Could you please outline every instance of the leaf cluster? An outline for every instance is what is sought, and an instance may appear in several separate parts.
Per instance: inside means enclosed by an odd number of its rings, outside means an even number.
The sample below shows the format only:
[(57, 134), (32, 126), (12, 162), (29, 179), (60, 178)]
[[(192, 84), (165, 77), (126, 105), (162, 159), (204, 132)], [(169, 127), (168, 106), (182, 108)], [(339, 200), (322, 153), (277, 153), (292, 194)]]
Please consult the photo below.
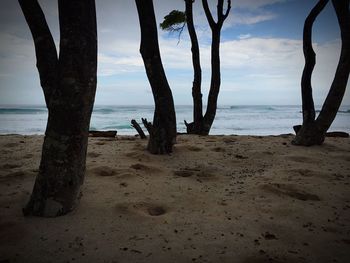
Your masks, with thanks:
[(186, 21), (186, 17), (185, 12), (177, 10), (174, 10), (164, 17), (164, 21), (161, 23), (160, 24), (161, 29), (167, 31), (174, 32), (178, 32), (183, 30)]

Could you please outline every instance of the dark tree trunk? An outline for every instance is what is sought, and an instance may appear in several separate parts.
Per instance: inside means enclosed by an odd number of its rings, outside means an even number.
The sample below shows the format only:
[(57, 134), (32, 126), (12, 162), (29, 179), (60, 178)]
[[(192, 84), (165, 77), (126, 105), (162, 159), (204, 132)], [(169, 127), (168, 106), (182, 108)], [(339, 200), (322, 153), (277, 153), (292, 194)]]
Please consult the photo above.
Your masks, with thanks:
[(212, 125), (215, 118), (217, 106), (217, 101), (220, 89), (221, 82), (220, 69), (220, 38), (221, 30), (222, 26), (230, 11), (231, 7), (231, 1), (227, 0), (227, 8), (225, 14), (223, 11), (224, 0), (218, 0), (217, 11), (218, 18), (216, 23), (214, 20), (210, 11), (207, 0), (202, 0), (202, 2), (207, 19), (212, 31), (211, 59), (211, 81), (206, 112), (204, 116), (203, 124), (202, 129), (202, 134), (209, 134)]
[(187, 133), (192, 134), (201, 134), (203, 125), (203, 112), (201, 86), (202, 75), (200, 61), (200, 54), (198, 40), (195, 29), (193, 19), (193, 0), (185, 0), (185, 5), (186, 21), (191, 41), (192, 62), (193, 66), (194, 73), (194, 77), (192, 89), (193, 105), (194, 109), (193, 110), (193, 122), (188, 124), (185, 120), (187, 131)]
[(313, 49), (312, 44), (312, 29), (314, 21), (324, 8), (329, 0), (320, 0), (312, 10), (306, 19), (304, 24), (303, 37), (303, 51), (305, 60), (305, 64), (303, 72), (301, 81), (302, 101), (303, 122), (306, 126), (309, 122), (310, 123), (314, 122), (315, 118), (315, 111), (313, 97), (312, 92), (312, 88), (311, 79), (313, 70), (316, 63), (316, 55)]
[(350, 64), (350, 27), (349, 4), (349, 0), (332, 0), (337, 16), (341, 32), (341, 38), (342, 44), (340, 58), (332, 85), (319, 115), (315, 121), (308, 122), (304, 122), (292, 143), (296, 145), (301, 145), (308, 146), (322, 144), (324, 141), (327, 131), (335, 118), (341, 104), (345, 91), (349, 76)]
[(48, 120), (42, 152), (42, 156), (39, 171), (30, 200), (23, 210), (25, 215), (52, 217), (63, 215), (74, 209), (80, 196), (80, 188), (84, 180), (85, 166), (90, 119), (94, 101), (96, 86), (97, 56), (97, 40), (95, 0), (87, 0), (83, 2), (77, 0), (59, 0), (60, 42), (60, 51), (59, 58), (42, 10), (36, 0), (18, 0), (32, 33), (35, 45), (38, 69), (49, 113)]
[(155, 110), (153, 124), (149, 123), (146, 127), (148, 129), (150, 136), (147, 149), (154, 154), (162, 154), (171, 153), (173, 146), (176, 141), (176, 121), (174, 103), (171, 90), (169, 86), (161, 60), (158, 41), (157, 27), (152, 0), (136, 0), (136, 3), (138, 12), (141, 31), (141, 41), (140, 50), (144, 63), (147, 75), (152, 91), (155, 103)]
[(220, 55), (219, 51), (220, 45), (220, 35), (221, 27), (216, 26), (212, 28), (212, 33), (211, 56), (211, 81), (209, 93), (208, 98), (207, 109), (204, 118), (203, 134), (208, 134), (214, 121), (216, 113), (218, 96), (219, 94), (221, 82), (220, 61)]
[(315, 111), (313, 98), (312, 91), (311, 79), (313, 70), (316, 63), (316, 55), (313, 49), (312, 44), (312, 30), (314, 22), (317, 17), (325, 7), (329, 0), (320, 0), (311, 11), (306, 19), (304, 24), (303, 37), (303, 48), (305, 63), (301, 81), (302, 105), (303, 120), (303, 124), (296, 133), (297, 135), (293, 141), (293, 144), (300, 144), (304, 145), (315, 144), (322, 144), (325, 136), (315, 136), (320, 133), (315, 125)]
[(345, 92), (349, 77), (350, 65), (350, 23), (349, 4), (349, 0), (332, 0), (332, 2), (336, 12), (340, 28), (341, 34), (341, 39), (342, 43), (340, 57), (333, 82), (332, 83), (330, 90), (327, 96), (320, 113), (316, 121), (318, 126), (324, 131), (327, 131), (335, 118), (341, 104)]

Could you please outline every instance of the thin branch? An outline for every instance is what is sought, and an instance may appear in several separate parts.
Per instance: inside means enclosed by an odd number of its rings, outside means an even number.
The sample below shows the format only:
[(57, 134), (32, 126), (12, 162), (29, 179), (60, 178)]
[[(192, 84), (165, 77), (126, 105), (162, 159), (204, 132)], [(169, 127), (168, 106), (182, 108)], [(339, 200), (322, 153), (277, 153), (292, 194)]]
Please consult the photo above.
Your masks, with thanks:
[(225, 20), (228, 16), (230, 12), (231, 8), (231, 0), (227, 0), (227, 6), (228, 4), (225, 14), (223, 16), (223, 20)]
[(179, 31), (178, 39), (177, 46), (180, 42), (182, 33), (186, 25), (186, 23), (183, 23), (183, 24)]
[(216, 23), (220, 26), (222, 26), (222, 25), (228, 16), (231, 9), (231, 0), (227, 0), (227, 8), (225, 13), (223, 12), (223, 8), (224, 0), (219, 0), (218, 5), (218, 23)]

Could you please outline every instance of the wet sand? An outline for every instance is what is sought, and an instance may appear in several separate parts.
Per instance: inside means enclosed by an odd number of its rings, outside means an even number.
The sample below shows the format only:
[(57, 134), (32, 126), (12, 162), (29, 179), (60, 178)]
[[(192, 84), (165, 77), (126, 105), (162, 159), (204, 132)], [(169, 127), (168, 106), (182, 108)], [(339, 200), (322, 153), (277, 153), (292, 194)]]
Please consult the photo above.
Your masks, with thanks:
[(145, 149), (147, 142), (131, 136), (119, 136), (115, 139), (101, 138), (90, 138), (85, 183), (82, 189), (83, 195), (79, 207), (68, 215), (56, 218), (23, 217), (21, 211), (31, 192), (40, 160), (42, 136), (0, 135), (0, 262), (253, 262), (350, 262), (350, 138), (327, 138), (324, 146), (300, 147), (290, 145), (293, 136), (211, 136), (205, 137), (186, 135), (180, 135), (173, 154), (164, 156), (151, 155)]

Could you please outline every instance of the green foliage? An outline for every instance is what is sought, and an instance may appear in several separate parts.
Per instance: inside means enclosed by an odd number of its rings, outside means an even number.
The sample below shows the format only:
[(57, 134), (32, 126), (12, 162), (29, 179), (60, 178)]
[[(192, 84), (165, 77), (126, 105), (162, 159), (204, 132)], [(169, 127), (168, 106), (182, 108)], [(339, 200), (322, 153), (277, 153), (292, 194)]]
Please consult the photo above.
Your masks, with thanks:
[(177, 10), (174, 10), (164, 17), (164, 21), (160, 24), (161, 29), (166, 31), (175, 32), (182, 32), (186, 22), (186, 17), (185, 12)]

